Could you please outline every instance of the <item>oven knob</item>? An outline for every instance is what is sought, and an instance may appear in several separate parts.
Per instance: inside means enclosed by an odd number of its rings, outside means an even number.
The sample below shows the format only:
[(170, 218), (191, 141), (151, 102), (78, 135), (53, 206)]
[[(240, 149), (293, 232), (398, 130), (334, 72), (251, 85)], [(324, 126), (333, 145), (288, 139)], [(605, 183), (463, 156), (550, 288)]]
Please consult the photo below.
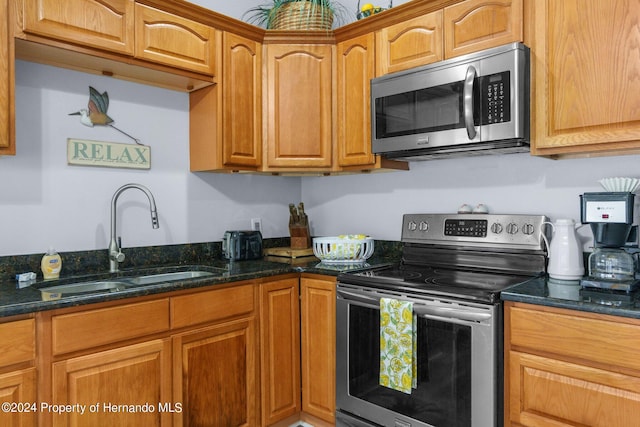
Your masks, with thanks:
[(411, 231), (415, 231), (417, 227), (417, 225), (414, 221), (410, 221), (408, 224), (408, 230)]
[(535, 229), (534, 225), (529, 223), (528, 223), (524, 225), (523, 224), (522, 232), (526, 235), (531, 235), (534, 233)]
[(518, 231), (518, 225), (514, 223), (509, 223), (507, 226), (506, 230), (508, 234), (516, 234)]
[(429, 227), (428, 223), (424, 221), (421, 221), (419, 225), (419, 230), (424, 232), (428, 231)]
[(503, 228), (501, 224), (499, 223), (493, 223), (491, 226), (491, 231), (495, 234), (500, 234), (503, 230)]

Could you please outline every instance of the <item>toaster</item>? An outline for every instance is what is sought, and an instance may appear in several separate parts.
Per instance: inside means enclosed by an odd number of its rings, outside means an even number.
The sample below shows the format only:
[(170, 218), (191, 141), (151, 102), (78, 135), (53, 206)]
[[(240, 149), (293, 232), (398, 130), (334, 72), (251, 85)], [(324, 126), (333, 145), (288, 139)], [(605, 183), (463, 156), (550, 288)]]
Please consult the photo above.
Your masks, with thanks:
[(262, 258), (262, 234), (258, 231), (250, 231), (225, 231), (222, 243), (222, 250), (225, 258), (231, 260), (249, 260)]

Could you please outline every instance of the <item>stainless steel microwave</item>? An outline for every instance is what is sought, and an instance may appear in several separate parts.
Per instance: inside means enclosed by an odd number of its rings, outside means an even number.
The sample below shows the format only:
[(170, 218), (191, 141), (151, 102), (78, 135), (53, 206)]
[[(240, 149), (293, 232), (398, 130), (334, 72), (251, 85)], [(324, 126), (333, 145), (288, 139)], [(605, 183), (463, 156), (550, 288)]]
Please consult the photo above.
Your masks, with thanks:
[(529, 48), (519, 42), (502, 46), (377, 78), (371, 80), (372, 151), (389, 158), (405, 160), (424, 160), (440, 157), (500, 153), (529, 152), (530, 114), (530, 69)]

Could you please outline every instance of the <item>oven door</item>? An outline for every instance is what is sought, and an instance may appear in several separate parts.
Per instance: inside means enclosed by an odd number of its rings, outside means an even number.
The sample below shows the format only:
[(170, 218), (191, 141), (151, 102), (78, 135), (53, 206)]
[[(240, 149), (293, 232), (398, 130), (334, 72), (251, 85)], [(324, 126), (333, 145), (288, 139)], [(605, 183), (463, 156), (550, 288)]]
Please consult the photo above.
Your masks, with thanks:
[[(336, 394), (337, 426), (368, 425), (426, 427), (485, 427), (502, 425), (502, 321), (501, 306), (440, 299), (417, 298), (388, 291), (379, 292), (366, 288), (338, 283), (337, 291)], [(417, 317), (417, 387), (407, 394), (379, 385), (380, 345), (380, 313), (379, 302), (382, 297), (412, 302), (414, 313)], [(361, 420), (364, 424), (358, 424), (353, 420)]]

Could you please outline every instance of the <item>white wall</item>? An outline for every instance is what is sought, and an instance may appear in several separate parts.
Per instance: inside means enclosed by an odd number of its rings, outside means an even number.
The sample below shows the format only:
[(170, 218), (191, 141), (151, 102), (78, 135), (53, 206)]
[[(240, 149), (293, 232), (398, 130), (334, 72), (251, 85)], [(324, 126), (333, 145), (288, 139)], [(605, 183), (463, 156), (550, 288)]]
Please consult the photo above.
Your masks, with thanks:
[[(189, 173), (188, 131), (188, 94), (21, 61), (16, 62), (16, 156), (0, 156), (0, 256), (43, 252), (51, 244), (61, 251), (89, 250), (107, 248), (110, 229), (110, 201), (116, 189), (129, 182), (140, 183), (150, 188), (155, 197), (160, 219), (160, 229), (151, 229), (147, 198), (139, 190), (127, 190), (118, 200), (118, 229), (125, 247), (219, 241), (226, 229), (249, 229), (251, 218), (262, 217), (264, 237), (288, 236), (288, 203), (301, 201), (301, 183), (299, 178), (243, 175)], [(78, 116), (67, 115), (87, 106), (90, 86), (109, 93), (110, 101), (108, 112), (116, 126), (151, 146), (151, 170), (138, 170), (67, 165), (66, 148), (67, 138), (132, 143), (127, 137), (108, 127), (102, 126), (90, 128), (81, 124)]]
[[(640, 177), (640, 156), (629, 156), (560, 160), (552, 160), (534, 157), (527, 154), (501, 155), (446, 159), (410, 163), (410, 171), (367, 175), (308, 178), (302, 181), (303, 198), (311, 219), (314, 235), (327, 235), (361, 233), (369, 234), (378, 239), (400, 240), (401, 218), (403, 213), (445, 213), (456, 212), (459, 206), (466, 203), (472, 206), (482, 203), (487, 205), (491, 213), (544, 214), (552, 219), (572, 218), (579, 222), (580, 218), (579, 194), (590, 191), (604, 191), (598, 182), (602, 177), (621, 176)], [(587, 249), (590, 245), (591, 233), (587, 226), (578, 230)], [(635, 213), (640, 213), (640, 201), (636, 200)]]
[[(265, 238), (287, 236), (288, 203), (304, 200), (315, 236), (347, 233), (367, 233), (379, 239), (399, 240), (402, 214), (410, 212), (454, 212), (460, 204), (484, 203), (495, 213), (534, 213), (579, 219), (578, 195), (586, 191), (600, 191), (598, 179), (608, 176), (640, 176), (639, 156), (632, 156), (556, 161), (531, 157), (525, 154), (413, 162), (409, 172), (309, 178), (190, 173), (188, 154), (188, 95), (138, 84), (19, 61), (16, 72), (16, 114), (17, 156), (0, 157), (0, 256), (45, 252), (49, 244), (61, 251), (104, 249), (108, 245), (110, 201), (114, 191), (127, 182), (137, 182), (148, 186), (155, 195), (160, 217), (160, 230), (151, 229), (146, 199), (142, 193), (132, 190), (125, 192), (119, 200), (118, 226), (125, 247), (218, 241), (226, 229), (248, 229), (251, 218), (262, 217)], [(107, 127), (88, 128), (80, 124), (79, 117), (67, 115), (87, 106), (89, 85), (110, 94), (109, 113), (119, 127), (152, 147), (152, 168), (148, 171), (70, 166), (66, 162), (66, 139), (73, 138), (119, 142), (131, 142), (126, 137)], [(237, 18), (255, 1), (241, 0), (226, 2), (207, 0), (211, 7)], [(591, 232), (585, 226), (581, 231), (586, 241)]]
[[(255, 6), (270, 3), (270, 0), (236, 0), (232, 1), (212, 0), (190, 0), (190, 2), (226, 15), (242, 20), (242, 16), (246, 11)], [(409, 0), (361, 0), (359, 3), (358, 0), (339, 0), (337, 3), (341, 4), (346, 11), (347, 17), (346, 16), (347, 23), (355, 21), (358, 9), (358, 5), (362, 6), (367, 3), (375, 4), (373, 5), (387, 8), (391, 2), (395, 6), (411, 1)]]

